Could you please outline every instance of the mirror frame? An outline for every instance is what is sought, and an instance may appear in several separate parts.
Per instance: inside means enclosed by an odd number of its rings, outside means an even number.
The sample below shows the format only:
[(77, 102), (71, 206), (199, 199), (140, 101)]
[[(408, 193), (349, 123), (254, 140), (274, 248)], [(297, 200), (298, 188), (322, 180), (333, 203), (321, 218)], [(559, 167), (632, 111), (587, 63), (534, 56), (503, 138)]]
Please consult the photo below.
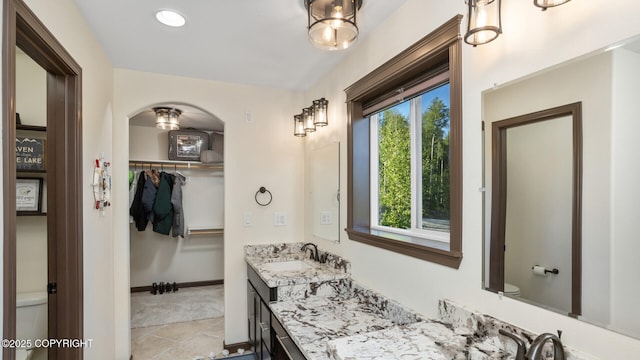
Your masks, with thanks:
[(572, 317), (578, 317), (581, 313), (582, 274), (581, 246), (582, 200), (582, 107), (581, 102), (569, 104), (493, 122), (492, 127), (492, 189), (490, 242), (489, 286), (487, 290), (495, 292), (504, 292), (504, 254), (505, 244), (507, 177), (506, 159), (507, 153), (506, 137), (508, 129), (520, 126), (553, 119), (558, 117), (571, 116), (573, 128), (572, 211), (572, 267), (571, 311), (568, 315)]

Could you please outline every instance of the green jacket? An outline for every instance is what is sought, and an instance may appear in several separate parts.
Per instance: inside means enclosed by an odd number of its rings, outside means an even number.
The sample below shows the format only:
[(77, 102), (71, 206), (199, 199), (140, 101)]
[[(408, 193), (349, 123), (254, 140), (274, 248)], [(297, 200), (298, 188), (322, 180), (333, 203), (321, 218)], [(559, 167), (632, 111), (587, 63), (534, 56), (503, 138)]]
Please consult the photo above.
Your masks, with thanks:
[(173, 222), (173, 207), (171, 201), (171, 192), (173, 181), (171, 175), (163, 171), (160, 175), (160, 183), (158, 187), (153, 207), (153, 211), (155, 215), (153, 226), (153, 231), (161, 234), (168, 235), (170, 234), (170, 230)]

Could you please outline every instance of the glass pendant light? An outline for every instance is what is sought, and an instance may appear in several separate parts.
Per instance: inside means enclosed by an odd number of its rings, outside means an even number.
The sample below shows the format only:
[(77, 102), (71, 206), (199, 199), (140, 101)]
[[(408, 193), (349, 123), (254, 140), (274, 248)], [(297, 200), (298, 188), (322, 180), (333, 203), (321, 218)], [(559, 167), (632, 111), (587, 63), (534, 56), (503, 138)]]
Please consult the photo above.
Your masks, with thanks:
[(313, 101), (314, 115), (314, 126), (327, 126), (328, 124), (327, 114), (328, 102), (325, 98), (321, 98)]
[(302, 120), (304, 124), (304, 130), (307, 132), (312, 132), (316, 131), (316, 127), (314, 123), (314, 114), (313, 107), (309, 107), (307, 108), (303, 108), (302, 119)]
[(296, 114), (298, 115), (294, 115), (294, 135), (299, 137), (303, 137), (307, 135), (304, 129), (304, 123), (302, 119), (302, 114)]
[(466, 0), (468, 7), (468, 20), (467, 33), (465, 34), (464, 41), (469, 44), (475, 46), (487, 43), (494, 40), (502, 33), (501, 22), (501, 0)]
[(357, 12), (362, 5), (362, 0), (304, 0), (308, 15), (308, 33), (310, 41), (316, 46), (322, 49), (329, 50), (336, 50), (345, 49), (355, 42), (358, 36), (359, 32), (356, 19)]
[(179, 116), (181, 115), (181, 111), (177, 109), (173, 108), (153, 108), (156, 116), (156, 127), (160, 129), (167, 130), (179, 130)]

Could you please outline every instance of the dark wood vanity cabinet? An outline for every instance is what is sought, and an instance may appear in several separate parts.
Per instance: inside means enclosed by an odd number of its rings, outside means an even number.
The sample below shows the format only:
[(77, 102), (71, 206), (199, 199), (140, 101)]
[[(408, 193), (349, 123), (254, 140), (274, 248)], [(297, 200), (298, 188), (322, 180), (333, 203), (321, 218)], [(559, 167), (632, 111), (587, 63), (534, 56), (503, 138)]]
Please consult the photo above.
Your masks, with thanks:
[(273, 346), (273, 358), (276, 360), (301, 360), (306, 359), (289, 335), (277, 319), (272, 315), (271, 325), (273, 330), (273, 339), (274, 337)]
[(255, 352), (255, 356), (257, 360), (264, 360), (271, 359), (273, 354), (273, 345), (274, 338), (271, 326), (271, 312), (268, 305), (270, 301), (277, 301), (277, 288), (269, 288), (266, 284), (250, 266), (247, 266), (248, 279), (247, 286), (248, 318), (249, 340), (253, 347)]

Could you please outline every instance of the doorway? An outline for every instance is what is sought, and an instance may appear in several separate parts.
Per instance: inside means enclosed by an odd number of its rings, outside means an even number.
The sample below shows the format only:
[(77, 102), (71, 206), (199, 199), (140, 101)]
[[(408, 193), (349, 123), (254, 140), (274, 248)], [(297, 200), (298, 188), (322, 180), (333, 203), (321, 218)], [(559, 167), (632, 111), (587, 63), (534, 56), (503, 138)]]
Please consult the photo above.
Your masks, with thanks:
[[(81, 182), (82, 178), (81, 97), (81, 68), (21, 0), (4, 0), (3, 72), (3, 207), (4, 212), (3, 219), (3, 339), (16, 339), (17, 242), (18, 210), (25, 211), (24, 205), (35, 206), (26, 210), (39, 214), (44, 221), (43, 230), (46, 234), (47, 251), (46, 279), (41, 288), (47, 291), (48, 315), (47, 338), (83, 339), (82, 212)], [(41, 154), (46, 166), (30, 171), (30, 179), (42, 179), (42, 186), (39, 181), (17, 182), (17, 150), (16, 65), (17, 47), (45, 71), (46, 125), (27, 130), (43, 132), (45, 140), (41, 145)], [(46, 204), (46, 216), (42, 216), (42, 207), (38, 208), (39, 201), (17, 204), (17, 186), (30, 182), (28, 190), (41, 189), (41, 194), (46, 194), (42, 202)], [(82, 348), (48, 348), (48, 359), (82, 359)], [(16, 348), (3, 348), (3, 359), (16, 359)]]
[[(130, 228), (130, 262), (131, 350), (134, 358), (154, 358), (161, 356), (176, 358), (205, 358), (211, 354), (222, 357), (224, 333), (224, 205), (223, 122), (206, 111), (186, 103), (161, 103), (151, 105), (130, 117), (129, 132)], [(169, 200), (179, 221), (163, 221), (163, 203)], [(166, 125), (168, 121), (176, 125), (172, 128)], [(150, 212), (148, 206), (153, 198), (153, 205)], [(172, 187), (163, 186), (163, 180)]]

